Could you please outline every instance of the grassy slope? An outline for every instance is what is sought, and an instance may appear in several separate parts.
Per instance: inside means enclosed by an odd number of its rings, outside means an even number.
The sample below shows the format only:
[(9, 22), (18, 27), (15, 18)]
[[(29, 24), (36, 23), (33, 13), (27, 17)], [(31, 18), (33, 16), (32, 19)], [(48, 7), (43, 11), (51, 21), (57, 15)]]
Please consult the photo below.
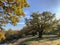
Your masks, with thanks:
[(25, 40), (25, 41), (20, 44), (22, 45), (26, 45), (24, 44), (29, 45), (60, 45), (60, 37), (54, 36), (46, 36), (45, 38), (45, 35), (42, 39), (38, 38), (34, 37), (36, 38), (32, 38), (28, 40)]

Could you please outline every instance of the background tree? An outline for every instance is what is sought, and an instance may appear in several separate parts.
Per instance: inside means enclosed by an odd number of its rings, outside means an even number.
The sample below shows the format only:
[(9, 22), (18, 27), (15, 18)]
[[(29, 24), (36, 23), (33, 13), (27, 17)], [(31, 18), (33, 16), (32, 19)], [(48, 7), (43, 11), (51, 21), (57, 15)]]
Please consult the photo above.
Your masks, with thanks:
[(39, 37), (41, 38), (44, 31), (45, 30), (50, 29), (55, 26), (58, 21), (57, 19), (56, 21), (55, 14), (53, 14), (50, 12), (47, 11), (40, 14), (41, 13), (32, 13), (32, 15), (29, 15), (32, 17), (29, 19), (26, 18), (26, 23), (27, 27), (30, 26), (31, 26), (32, 31), (33, 30), (37, 30), (35, 31), (39, 33)]
[(0, 31), (0, 43), (1, 43), (6, 39), (6, 35), (4, 31)]
[(12, 29), (8, 29), (10, 30), (6, 31), (6, 39), (11, 38), (13, 37), (14, 33), (14, 31)]
[(60, 22), (57, 26), (58, 36), (60, 36)]
[(29, 7), (28, 2), (27, 4), (26, 0), (0, 0), (0, 29), (2, 25), (9, 23), (13, 24), (14, 26), (18, 23), (16, 22), (19, 22), (19, 17), (24, 16), (23, 8), (25, 7)]
[[(30, 19), (25, 18), (25, 22), (27, 29), (25, 32), (27, 32), (27, 35), (30, 31), (34, 37), (35, 36), (36, 30), (36, 28), (33, 28), (36, 26), (32, 27), (32, 25), (30, 23)], [(33, 25), (34, 25), (34, 24), (33, 23)]]

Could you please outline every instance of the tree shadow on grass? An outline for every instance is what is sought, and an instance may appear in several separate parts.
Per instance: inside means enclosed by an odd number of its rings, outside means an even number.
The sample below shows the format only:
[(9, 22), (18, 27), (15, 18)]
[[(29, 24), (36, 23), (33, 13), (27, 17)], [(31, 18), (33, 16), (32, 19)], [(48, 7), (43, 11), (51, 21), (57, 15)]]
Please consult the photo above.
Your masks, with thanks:
[(40, 38), (37, 37), (31, 38), (22, 42), (19, 44), (17, 45), (26, 45), (25, 41), (26, 42), (33, 41), (38, 41), (42, 40), (49, 41), (53, 41), (59, 39), (60, 39), (60, 37), (58, 36), (52, 36), (48, 37), (44, 37)]

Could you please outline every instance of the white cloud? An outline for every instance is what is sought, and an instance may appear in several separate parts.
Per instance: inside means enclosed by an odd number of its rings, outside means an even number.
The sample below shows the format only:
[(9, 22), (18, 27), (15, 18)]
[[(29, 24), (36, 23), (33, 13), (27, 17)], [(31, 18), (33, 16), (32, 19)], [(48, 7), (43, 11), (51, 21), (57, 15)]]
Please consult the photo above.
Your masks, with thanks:
[(56, 13), (56, 18), (59, 19), (60, 19), (60, 13)]
[(19, 24), (23, 24), (24, 25), (26, 23), (22, 22), (20, 23), (16, 23)]

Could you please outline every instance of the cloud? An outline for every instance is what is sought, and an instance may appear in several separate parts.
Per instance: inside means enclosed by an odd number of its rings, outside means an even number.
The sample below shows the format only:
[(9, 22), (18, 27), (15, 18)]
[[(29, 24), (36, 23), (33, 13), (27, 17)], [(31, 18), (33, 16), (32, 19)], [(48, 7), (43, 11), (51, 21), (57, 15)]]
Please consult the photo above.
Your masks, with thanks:
[(20, 23), (16, 23), (19, 24), (24, 25), (26, 23), (22, 22)]
[(56, 13), (56, 19), (60, 19), (60, 13)]
[(25, 16), (25, 18), (30, 18), (29, 14), (28, 16)]
[(30, 12), (25, 10), (24, 12), (26, 15), (30, 14)]

